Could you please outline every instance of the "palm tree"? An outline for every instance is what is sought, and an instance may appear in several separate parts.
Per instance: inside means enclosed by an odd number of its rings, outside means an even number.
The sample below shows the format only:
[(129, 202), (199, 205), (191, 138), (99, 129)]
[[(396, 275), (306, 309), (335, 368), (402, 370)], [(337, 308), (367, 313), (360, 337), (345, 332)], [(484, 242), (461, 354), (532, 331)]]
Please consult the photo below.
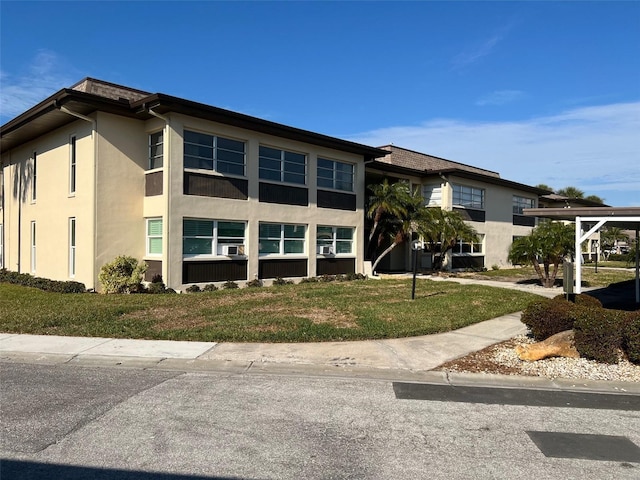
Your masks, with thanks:
[[(516, 239), (512, 244), (509, 251), (509, 261), (513, 264), (527, 265), (532, 264), (543, 286), (549, 288), (553, 286), (556, 278), (559, 266), (568, 255), (572, 255), (575, 249), (574, 236), (574, 227), (570, 224), (566, 225), (559, 222), (546, 221), (540, 224), (527, 236)], [(553, 270), (549, 271), (552, 264)]]
[[(444, 259), (446, 254), (460, 241), (469, 243), (478, 241), (478, 235), (475, 229), (466, 223), (460, 213), (454, 211), (444, 210), (438, 207), (426, 208), (416, 231), (424, 240), (429, 245), (428, 249), (431, 253), (432, 257), (432, 266), (434, 263), (434, 258), (438, 245), (440, 245), (440, 258)], [(441, 260), (439, 268), (444, 269), (445, 263)]]
[(397, 182), (392, 184), (385, 178), (381, 184), (372, 184), (367, 187), (371, 194), (368, 200), (367, 216), (373, 219), (373, 225), (371, 229), (368, 242), (370, 247), (372, 241), (378, 230), (379, 225), (384, 216), (402, 218), (407, 212), (406, 205), (411, 196), (408, 184), (405, 182)]
[[(378, 222), (374, 224), (375, 230), (372, 230), (372, 234), (378, 229), (378, 235), (377, 248), (388, 238), (391, 244), (381, 253), (376, 258), (372, 265), (372, 271), (374, 271), (381, 260), (387, 255), (397, 246), (407, 241), (416, 230), (420, 221), (424, 218), (426, 208), (424, 205), (424, 200), (418, 191), (411, 192), (407, 184), (402, 182), (403, 187), (397, 187), (398, 191), (391, 197), (396, 203), (396, 214), (392, 215), (388, 210), (380, 216)], [(375, 223), (376, 212), (370, 207), (369, 211), (374, 218)], [(370, 235), (370, 242), (373, 236)]]
[(615, 247), (617, 247), (619, 241), (629, 242), (629, 237), (622, 229), (612, 226), (608, 226), (610, 227), (603, 228), (600, 233), (600, 237), (602, 244), (603, 250), (610, 250)]
[(570, 198), (580, 198), (580, 199), (584, 198), (584, 191), (581, 190), (576, 187), (570, 186), (568, 186), (557, 191), (556, 193), (563, 196)]

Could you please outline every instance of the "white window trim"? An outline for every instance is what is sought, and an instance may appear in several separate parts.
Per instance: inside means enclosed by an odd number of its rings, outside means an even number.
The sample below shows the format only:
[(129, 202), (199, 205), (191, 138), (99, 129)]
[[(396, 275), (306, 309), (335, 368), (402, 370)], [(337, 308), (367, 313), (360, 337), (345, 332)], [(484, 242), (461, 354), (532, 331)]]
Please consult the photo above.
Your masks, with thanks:
[[(317, 238), (317, 228), (332, 228), (332, 240), (331, 247), (333, 253), (329, 255), (318, 253), (315, 254), (320, 257), (339, 257), (343, 258), (354, 257), (356, 256), (354, 247), (356, 235), (356, 228), (352, 226), (319, 225), (316, 227), (316, 253), (318, 247), (325, 245), (320, 243), (321, 239)], [(339, 228), (352, 229), (352, 240), (337, 239), (337, 231)], [(351, 242), (351, 253), (338, 253), (337, 248), (337, 241), (344, 242)], [(324, 240), (325, 242), (329, 240)]]
[[(211, 254), (185, 254), (183, 246), (182, 257), (183, 259), (194, 260), (209, 260), (213, 259), (220, 260), (229, 260), (233, 258), (246, 257), (246, 248), (247, 222), (242, 220), (211, 219), (209, 218), (196, 218), (186, 217), (182, 220), (192, 220), (213, 222), (213, 232), (211, 237), (207, 236), (194, 237), (190, 236), (187, 238), (211, 238)], [(243, 246), (245, 253), (231, 257), (217, 252), (224, 245), (232, 245), (228, 243), (220, 243), (218, 233), (218, 222), (241, 223), (244, 225), (244, 235), (242, 239), (235, 237), (223, 237), (223, 239), (234, 239), (234, 245)], [(184, 242), (185, 235), (183, 230), (182, 235), (182, 241)]]
[[(161, 129), (156, 131), (150, 132), (148, 135), (148, 150), (147, 167), (146, 172), (152, 172), (159, 171), (163, 170), (164, 166), (165, 154), (164, 150), (165, 142), (165, 129)], [(151, 163), (152, 159), (151, 154), (151, 147), (156, 144), (151, 144), (152, 136), (158, 133), (162, 133), (162, 158), (163, 164), (161, 167), (157, 167), (151, 168)]]
[[(157, 258), (163, 256), (164, 248), (164, 244), (161, 253), (151, 253), (149, 248), (150, 244), (150, 238), (159, 238), (163, 241), (164, 226), (163, 217), (150, 217), (146, 219), (145, 226), (145, 232), (146, 246), (145, 253), (146, 257), (153, 257)], [(149, 235), (149, 221), (155, 221), (159, 220), (162, 222), (162, 228), (163, 230), (160, 235)]]
[(77, 188), (77, 138), (76, 134), (69, 135), (69, 196), (75, 196)]
[(32, 172), (31, 195), (30, 197), (31, 203), (36, 203), (37, 197), (37, 152), (33, 150), (31, 161)]
[[(308, 225), (304, 224), (284, 223), (264, 222), (260, 222), (260, 225), (266, 224), (271, 225), (280, 225), (279, 253), (259, 253), (259, 258), (263, 259), (272, 258), (291, 258), (289, 259), (298, 258), (308, 258)], [(285, 226), (303, 227), (305, 229), (303, 238), (285, 238), (284, 234)], [(303, 243), (303, 253), (285, 253), (285, 240), (302, 241)], [(259, 244), (260, 242), (260, 236), (259, 239)]]
[(76, 244), (77, 240), (76, 219), (75, 217), (70, 217), (69, 220), (69, 278), (75, 278), (76, 272)]
[[(453, 256), (485, 256), (485, 244), (486, 234), (478, 234), (481, 240), (477, 242), (460, 242), (456, 244), (451, 251)], [(481, 245), (482, 251), (480, 252), (462, 252), (462, 244), (473, 245)], [(458, 248), (458, 251), (455, 249)]]
[(31, 221), (30, 224), (30, 268), (32, 273), (35, 273), (36, 269), (36, 223), (35, 221)]

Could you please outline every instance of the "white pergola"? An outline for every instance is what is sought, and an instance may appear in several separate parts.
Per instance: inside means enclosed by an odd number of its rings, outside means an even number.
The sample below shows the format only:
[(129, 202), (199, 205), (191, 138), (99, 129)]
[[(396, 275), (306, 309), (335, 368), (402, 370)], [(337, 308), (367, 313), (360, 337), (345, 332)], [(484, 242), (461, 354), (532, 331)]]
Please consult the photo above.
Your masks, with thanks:
[[(637, 239), (639, 238), (640, 228), (640, 207), (581, 207), (577, 208), (544, 208), (524, 209), (524, 215), (542, 217), (558, 220), (575, 221), (575, 249), (576, 253), (575, 272), (575, 293), (581, 293), (582, 264), (581, 247), (582, 243), (606, 224), (612, 225), (627, 230), (635, 230)], [(635, 259), (635, 302), (640, 304), (640, 242), (636, 240)], [(583, 232), (583, 226), (590, 228)]]

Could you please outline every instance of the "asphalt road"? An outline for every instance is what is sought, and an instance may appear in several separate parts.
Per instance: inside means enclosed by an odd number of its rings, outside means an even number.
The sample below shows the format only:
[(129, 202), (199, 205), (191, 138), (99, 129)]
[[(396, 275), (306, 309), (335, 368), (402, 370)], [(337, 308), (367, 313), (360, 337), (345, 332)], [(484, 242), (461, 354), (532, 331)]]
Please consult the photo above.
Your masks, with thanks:
[(406, 479), (621, 479), (640, 479), (640, 397), (587, 394), (496, 389), (479, 390), (367, 379), (204, 372), (187, 373), (125, 368), (1, 363), (0, 479), (194, 480), (227, 478), (260, 479)]

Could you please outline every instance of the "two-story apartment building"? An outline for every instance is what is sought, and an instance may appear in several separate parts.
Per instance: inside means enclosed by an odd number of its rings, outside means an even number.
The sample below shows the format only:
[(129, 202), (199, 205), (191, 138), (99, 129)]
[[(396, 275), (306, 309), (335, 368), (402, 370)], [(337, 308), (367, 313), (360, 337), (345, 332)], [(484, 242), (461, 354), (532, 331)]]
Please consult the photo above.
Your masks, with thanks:
[[(380, 147), (390, 153), (386, 156), (375, 159), (367, 164), (367, 185), (379, 182), (384, 176), (394, 181), (400, 180), (409, 182), (414, 190), (419, 189), (427, 206), (457, 211), (479, 234), (479, 242), (471, 244), (459, 242), (450, 254), (448, 264), (451, 269), (504, 267), (511, 266), (507, 259), (509, 248), (514, 238), (529, 234), (535, 225), (535, 218), (523, 216), (523, 208), (537, 208), (539, 195), (549, 194), (549, 191), (503, 179), (499, 173), (429, 155), (392, 145)], [(404, 248), (396, 248), (388, 258), (381, 261), (378, 271), (411, 270), (410, 250), (405, 244)], [(430, 268), (431, 255), (422, 255), (421, 264), (422, 268)]]
[(58, 280), (74, 279), (98, 290), (99, 268), (119, 255), (128, 255), (148, 262), (147, 280), (160, 274), (167, 285), (179, 291), (191, 284), (309, 276), (363, 271), (365, 164), (385, 155), (386, 151), (163, 94), (154, 94), (89, 78), (71, 87), (62, 89), (1, 127), (0, 267)]

